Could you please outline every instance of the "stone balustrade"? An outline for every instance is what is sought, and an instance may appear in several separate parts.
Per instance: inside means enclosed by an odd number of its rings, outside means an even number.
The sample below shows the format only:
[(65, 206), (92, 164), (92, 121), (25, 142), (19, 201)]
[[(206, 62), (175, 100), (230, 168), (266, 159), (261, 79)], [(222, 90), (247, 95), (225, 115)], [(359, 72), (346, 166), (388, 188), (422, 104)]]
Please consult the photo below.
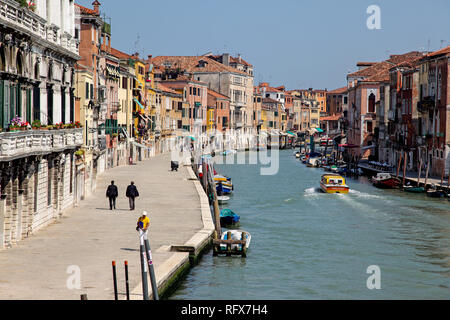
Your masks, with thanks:
[(59, 152), (70, 149), (75, 149), (83, 145), (83, 128), (76, 128), (78, 129), (46, 130), (34, 130), (0, 133), (0, 161), (8, 161), (32, 155), (41, 155), (55, 152)]
[(21, 8), (17, 2), (12, 0), (2, 0), (0, 3), (0, 18), (14, 26), (24, 30), (33, 35), (46, 40), (56, 45), (61, 46), (73, 53), (78, 54), (78, 45), (76, 40), (67, 34), (60, 34), (57, 28), (47, 23), (47, 21), (32, 11), (26, 8)]

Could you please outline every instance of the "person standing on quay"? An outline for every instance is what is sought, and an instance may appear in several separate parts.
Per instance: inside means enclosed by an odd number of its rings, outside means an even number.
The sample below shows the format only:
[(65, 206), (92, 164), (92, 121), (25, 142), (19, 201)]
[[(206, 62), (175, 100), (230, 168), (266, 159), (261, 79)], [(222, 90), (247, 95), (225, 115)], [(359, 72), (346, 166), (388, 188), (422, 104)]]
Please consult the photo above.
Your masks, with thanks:
[(129, 199), (130, 210), (132, 211), (135, 210), (135, 198), (138, 197), (139, 197), (139, 193), (133, 181), (132, 180), (131, 185), (128, 186), (126, 192), (126, 197), (130, 198)]
[(114, 181), (111, 181), (111, 185), (108, 186), (106, 193), (106, 197), (108, 197), (109, 198), (110, 210), (116, 209), (116, 199), (118, 196), (118, 189)]

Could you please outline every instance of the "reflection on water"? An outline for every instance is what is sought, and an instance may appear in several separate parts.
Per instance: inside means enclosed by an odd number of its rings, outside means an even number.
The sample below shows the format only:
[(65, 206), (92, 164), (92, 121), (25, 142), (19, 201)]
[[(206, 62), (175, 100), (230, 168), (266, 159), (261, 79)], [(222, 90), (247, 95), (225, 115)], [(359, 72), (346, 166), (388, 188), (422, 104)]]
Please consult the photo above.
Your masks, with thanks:
[[(205, 255), (198, 266), (193, 269), (178, 291), (173, 295), (173, 299), (342, 299), (448, 299), (450, 295), (449, 287), (450, 265), (450, 202), (430, 199), (425, 196), (407, 194), (397, 190), (381, 190), (373, 188), (366, 178), (346, 181), (352, 190), (348, 195), (330, 195), (321, 193), (319, 186), (322, 169), (308, 169), (292, 156), (292, 151), (282, 151), (280, 155), (280, 171), (274, 176), (261, 176), (258, 165), (221, 165), (216, 168), (220, 173), (231, 176), (236, 187), (228, 207), (241, 216), (241, 228), (249, 231), (252, 235), (252, 242), (247, 260), (236, 257), (213, 257), (211, 253)], [(373, 291), (367, 289), (366, 282), (369, 275), (365, 272), (370, 265), (378, 265), (381, 270), (382, 289)]]

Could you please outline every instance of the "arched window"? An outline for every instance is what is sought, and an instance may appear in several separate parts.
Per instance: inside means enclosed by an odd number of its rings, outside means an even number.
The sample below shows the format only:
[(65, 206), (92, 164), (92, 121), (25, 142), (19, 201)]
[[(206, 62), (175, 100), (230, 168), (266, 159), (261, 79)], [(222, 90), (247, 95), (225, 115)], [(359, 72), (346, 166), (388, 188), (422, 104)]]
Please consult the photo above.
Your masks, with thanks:
[(371, 113), (375, 113), (375, 106), (376, 100), (375, 102), (376, 98), (375, 96), (372, 92), (369, 97), (368, 104), (368, 112)]
[(16, 66), (17, 74), (19, 75), (23, 75), (23, 63), (22, 54), (20, 51), (17, 53), (16, 60)]

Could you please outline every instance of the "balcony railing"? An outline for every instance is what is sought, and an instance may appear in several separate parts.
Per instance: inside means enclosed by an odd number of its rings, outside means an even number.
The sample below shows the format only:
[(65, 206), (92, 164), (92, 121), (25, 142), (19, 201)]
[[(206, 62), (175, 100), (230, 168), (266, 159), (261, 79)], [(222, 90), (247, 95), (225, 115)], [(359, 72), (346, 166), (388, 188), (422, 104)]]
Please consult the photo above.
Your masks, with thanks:
[(52, 130), (48, 131), (44, 130), (37, 130), (19, 131), (4, 133), (0, 133), (0, 161), (9, 161), (14, 159), (23, 158), (28, 156), (48, 154), (54, 152), (60, 152), (69, 149), (75, 149), (83, 145), (83, 128), (78, 128), (76, 129)]
[(17, 1), (9, 0), (2, 0), (0, 3), (0, 18), (13, 26), (18, 30), (23, 30), (28, 33), (41, 38), (58, 45), (66, 49), (75, 54), (78, 54), (78, 45), (76, 39), (66, 33), (59, 35), (59, 27), (47, 24), (47, 21), (27, 8), (21, 8)]

